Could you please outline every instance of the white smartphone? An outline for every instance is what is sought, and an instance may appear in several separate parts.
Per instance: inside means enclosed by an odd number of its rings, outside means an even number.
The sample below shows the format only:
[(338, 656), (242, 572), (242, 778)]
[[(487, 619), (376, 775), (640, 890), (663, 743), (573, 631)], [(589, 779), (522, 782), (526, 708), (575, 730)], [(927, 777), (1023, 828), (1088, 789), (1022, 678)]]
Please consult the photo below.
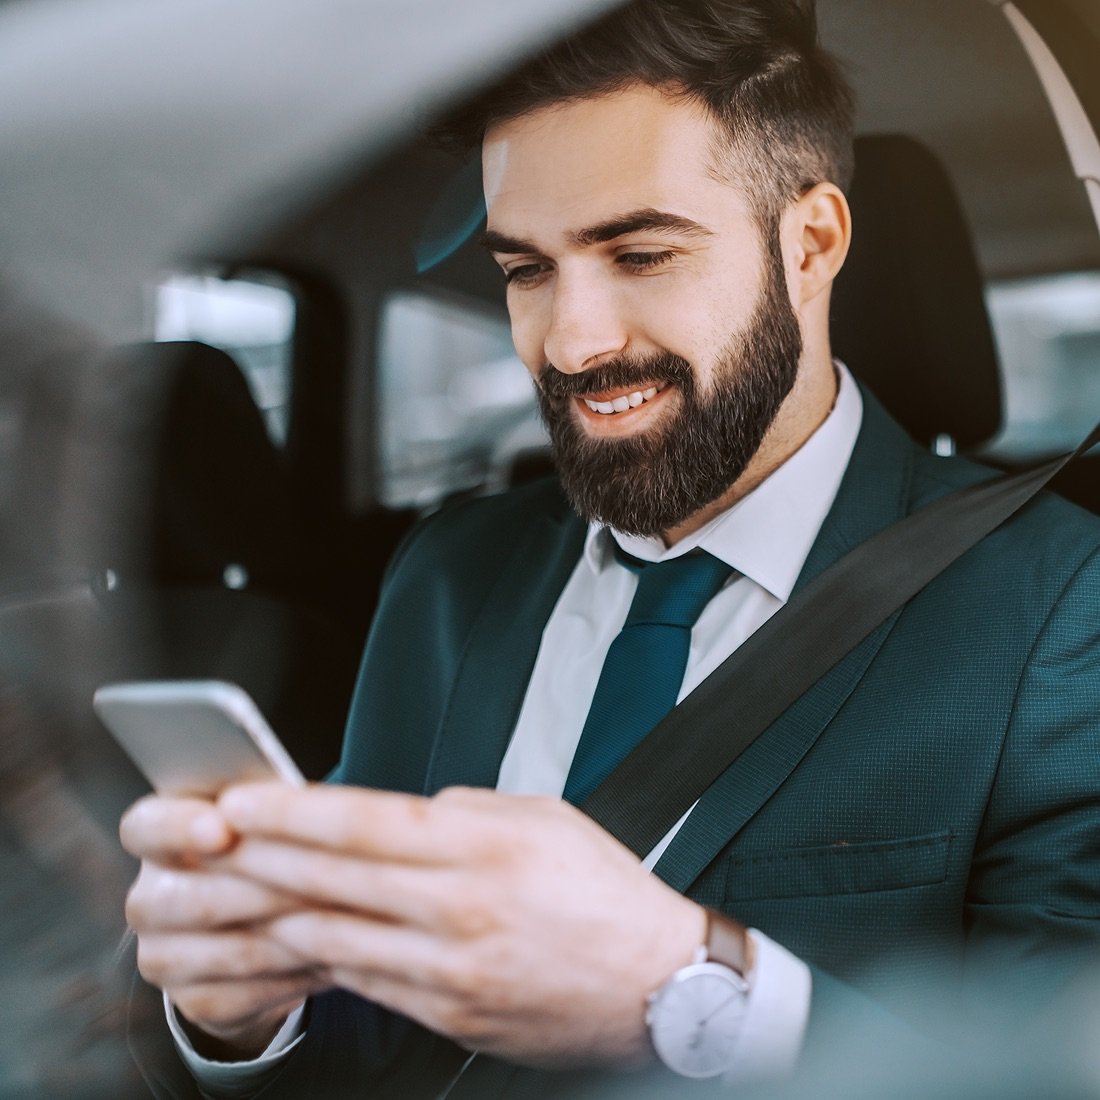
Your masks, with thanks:
[(104, 685), (94, 692), (93, 705), (98, 716), (159, 794), (211, 798), (230, 783), (278, 778), (299, 787), (305, 784), (305, 779), (248, 694), (240, 687), (225, 681), (137, 681)]

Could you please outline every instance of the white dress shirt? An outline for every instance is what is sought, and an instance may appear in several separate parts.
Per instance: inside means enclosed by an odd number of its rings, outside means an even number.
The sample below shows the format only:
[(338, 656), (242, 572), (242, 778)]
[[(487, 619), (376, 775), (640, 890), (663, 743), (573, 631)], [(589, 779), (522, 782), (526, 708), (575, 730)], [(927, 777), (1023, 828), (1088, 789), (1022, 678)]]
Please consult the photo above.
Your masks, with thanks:
[[(749, 495), (697, 532), (667, 548), (661, 539), (628, 536), (599, 525), (590, 526), (581, 556), (546, 625), (517, 725), (501, 766), (496, 789), (504, 793), (558, 795), (562, 792), (609, 646), (624, 625), (638, 576), (617, 561), (611, 540), (643, 561), (663, 561), (700, 547), (737, 571), (705, 608), (692, 631), (689, 657), (679, 699), (688, 694), (787, 602), (837, 492), (862, 423), (862, 399), (848, 370), (837, 362), (838, 396), (831, 414), (804, 446)], [(741, 1041), (742, 1062), (730, 1077), (739, 1081), (782, 1074), (798, 1058), (809, 1010), (812, 983), (806, 965), (753, 929), (757, 960)], [(286, 1055), (296, 1027), (285, 1027), (260, 1061), (230, 1065), (206, 1062), (194, 1052), (169, 1012), (169, 1020), (181, 1052), (206, 1093), (219, 1097), (241, 1096), (245, 1078), (252, 1082)], [(684, 821), (687, 813), (644, 861), (651, 869)]]

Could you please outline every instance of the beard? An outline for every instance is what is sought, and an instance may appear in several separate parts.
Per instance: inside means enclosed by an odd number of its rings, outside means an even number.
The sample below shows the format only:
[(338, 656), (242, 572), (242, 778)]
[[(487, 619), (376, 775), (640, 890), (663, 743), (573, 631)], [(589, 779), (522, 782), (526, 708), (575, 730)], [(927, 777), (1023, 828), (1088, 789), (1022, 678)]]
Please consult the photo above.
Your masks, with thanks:
[[(548, 429), (556, 466), (566, 495), (582, 517), (608, 525), (625, 534), (652, 536), (668, 531), (720, 497), (740, 478), (757, 451), (797, 378), (802, 342), (798, 321), (788, 297), (782, 262), (775, 246), (769, 253), (761, 297), (747, 325), (731, 337), (714, 365), (709, 393), (701, 394), (691, 363), (667, 351), (647, 357), (622, 357), (576, 374), (563, 374), (549, 364), (540, 371), (536, 387), (541, 415)], [(623, 439), (593, 439), (580, 424), (573, 404), (578, 397), (609, 391), (627, 392), (664, 384), (677, 387), (680, 406), (648, 429)]]

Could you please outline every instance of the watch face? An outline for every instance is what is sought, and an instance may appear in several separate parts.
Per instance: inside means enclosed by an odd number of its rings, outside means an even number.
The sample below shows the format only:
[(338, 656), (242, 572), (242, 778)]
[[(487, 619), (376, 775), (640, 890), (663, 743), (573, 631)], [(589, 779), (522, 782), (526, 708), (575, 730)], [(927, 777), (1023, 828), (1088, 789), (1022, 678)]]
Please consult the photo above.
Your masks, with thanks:
[(655, 995), (647, 1014), (653, 1046), (661, 1060), (675, 1072), (688, 1077), (709, 1077), (718, 1075), (732, 1068), (746, 1008), (747, 983), (729, 968), (716, 963), (705, 963), (683, 968)]

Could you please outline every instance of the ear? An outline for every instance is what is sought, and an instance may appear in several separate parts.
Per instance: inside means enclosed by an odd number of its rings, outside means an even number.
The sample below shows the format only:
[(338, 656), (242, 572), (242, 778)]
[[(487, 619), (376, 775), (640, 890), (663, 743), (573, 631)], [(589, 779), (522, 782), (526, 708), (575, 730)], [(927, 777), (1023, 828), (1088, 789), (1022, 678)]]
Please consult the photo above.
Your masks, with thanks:
[(817, 185), (807, 192), (787, 212), (784, 238), (788, 243), (788, 277), (795, 307), (807, 305), (830, 287), (845, 261), (851, 241), (851, 213), (843, 192), (834, 184), (826, 182)]

